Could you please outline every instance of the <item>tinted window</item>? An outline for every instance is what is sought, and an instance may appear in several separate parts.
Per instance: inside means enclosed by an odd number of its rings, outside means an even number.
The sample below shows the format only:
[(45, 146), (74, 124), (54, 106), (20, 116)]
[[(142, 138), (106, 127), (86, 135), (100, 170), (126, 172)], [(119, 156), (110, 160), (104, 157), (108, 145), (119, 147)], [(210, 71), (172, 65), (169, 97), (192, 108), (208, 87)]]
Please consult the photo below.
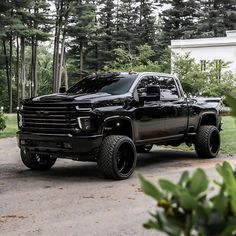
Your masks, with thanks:
[(70, 93), (76, 93), (80, 94), (87, 93), (97, 93), (102, 92), (117, 95), (123, 94), (129, 91), (130, 88), (137, 77), (137, 75), (131, 75), (111, 74), (106, 74), (104, 75), (88, 76), (70, 88), (67, 92)]
[(165, 100), (166, 99), (178, 99), (179, 97), (178, 91), (175, 83), (174, 79), (170, 77), (160, 77), (159, 79), (159, 83), (161, 91), (161, 99)]
[(157, 77), (153, 76), (144, 76), (146, 77), (142, 78), (138, 85), (137, 90), (139, 95), (146, 96), (146, 93), (147, 89), (146, 89), (148, 85), (159, 85), (158, 82), (158, 81)]

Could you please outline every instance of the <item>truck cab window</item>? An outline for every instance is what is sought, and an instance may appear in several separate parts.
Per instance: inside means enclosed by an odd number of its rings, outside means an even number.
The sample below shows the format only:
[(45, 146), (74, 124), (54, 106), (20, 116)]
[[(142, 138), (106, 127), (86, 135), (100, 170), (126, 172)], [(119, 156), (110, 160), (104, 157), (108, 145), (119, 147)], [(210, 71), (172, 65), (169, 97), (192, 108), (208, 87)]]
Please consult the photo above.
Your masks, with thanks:
[(170, 77), (160, 77), (159, 79), (159, 83), (161, 91), (161, 100), (174, 100), (179, 98), (179, 93), (175, 83), (174, 79)]
[(137, 87), (137, 91), (139, 95), (146, 96), (147, 86), (150, 85), (158, 85), (158, 78), (154, 76), (146, 76), (142, 78)]

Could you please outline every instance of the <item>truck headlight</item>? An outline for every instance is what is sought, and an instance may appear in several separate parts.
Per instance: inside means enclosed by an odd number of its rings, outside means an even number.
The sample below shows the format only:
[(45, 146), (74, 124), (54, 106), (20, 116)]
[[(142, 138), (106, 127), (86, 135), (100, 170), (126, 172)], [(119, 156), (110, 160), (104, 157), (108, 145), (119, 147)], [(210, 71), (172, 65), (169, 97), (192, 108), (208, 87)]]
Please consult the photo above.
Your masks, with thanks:
[(90, 117), (79, 117), (77, 118), (79, 127), (81, 130), (87, 130), (85, 131), (91, 130), (92, 126), (91, 128), (91, 122)]
[(24, 107), (22, 104), (21, 106), (17, 106), (17, 111), (21, 111), (25, 108)]

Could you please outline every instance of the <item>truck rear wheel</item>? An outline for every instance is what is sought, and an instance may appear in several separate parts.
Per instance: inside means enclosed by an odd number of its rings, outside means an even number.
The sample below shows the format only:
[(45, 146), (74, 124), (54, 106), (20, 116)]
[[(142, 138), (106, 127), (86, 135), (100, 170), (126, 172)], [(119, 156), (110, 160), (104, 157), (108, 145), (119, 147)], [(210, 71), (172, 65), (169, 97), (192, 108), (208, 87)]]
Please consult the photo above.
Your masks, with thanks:
[(136, 148), (138, 153), (146, 153), (150, 152), (153, 146), (153, 144), (147, 144), (145, 145), (137, 146), (137, 148)]
[(217, 155), (219, 151), (220, 147), (220, 134), (218, 128), (214, 126), (201, 126), (196, 136), (195, 143), (195, 149), (198, 156), (202, 158), (215, 158)]
[(51, 158), (50, 155), (44, 154), (29, 153), (29, 152), (21, 150), (21, 156), (22, 162), (23, 162), (25, 166), (33, 170), (48, 170), (55, 164), (56, 160), (56, 158)]
[(129, 178), (132, 174), (135, 168), (136, 164), (137, 157), (136, 156), (136, 150), (135, 146), (133, 142), (129, 137), (116, 135), (110, 135), (105, 138), (101, 147), (101, 150), (98, 159), (98, 166), (101, 171), (106, 177), (118, 180), (121, 180)]

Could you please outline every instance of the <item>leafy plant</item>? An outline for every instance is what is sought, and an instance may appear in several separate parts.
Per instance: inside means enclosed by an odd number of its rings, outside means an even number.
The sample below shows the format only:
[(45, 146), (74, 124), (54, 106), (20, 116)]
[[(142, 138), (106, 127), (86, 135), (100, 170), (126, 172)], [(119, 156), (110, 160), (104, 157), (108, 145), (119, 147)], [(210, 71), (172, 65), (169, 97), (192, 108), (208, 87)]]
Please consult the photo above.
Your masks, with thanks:
[(6, 127), (6, 118), (4, 114), (2, 109), (0, 107), (0, 131), (4, 130)]
[(148, 222), (144, 224), (144, 228), (158, 230), (172, 236), (183, 235), (188, 236), (192, 235), (213, 236), (219, 235), (223, 236), (236, 235), (236, 178), (233, 170), (231, 166), (227, 161), (222, 164), (217, 164), (216, 169), (221, 177), (221, 181), (213, 181), (214, 185), (214, 188), (209, 188), (209, 180), (205, 172), (201, 169), (197, 169), (191, 174), (187, 171), (183, 172), (178, 183), (174, 183), (168, 180), (163, 179), (159, 180), (158, 187), (146, 180), (141, 174), (139, 176), (144, 193), (155, 199), (157, 202), (157, 209), (156, 213), (151, 213), (151, 218)]
[(173, 61), (173, 73), (177, 75), (177, 76), (181, 81), (184, 91), (194, 96), (199, 96), (220, 97), (224, 95), (225, 91), (227, 91), (233, 94), (236, 94), (236, 79), (232, 72), (226, 70), (231, 62), (217, 61), (218, 60), (209, 61), (205, 61), (205, 68), (201, 68), (201, 63), (196, 63), (193, 57), (192, 59), (189, 54), (184, 55), (180, 56), (174, 54), (172, 55)]
[(229, 104), (229, 106), (230, 106), (232, 110), (231, 111), (232, 116), (236, 117), (236, 98), (229, 94), (227, 94), (226, 97), (227, 104)]
[(104, 67), (103, 70), (106, 71), (133, 71), (137, 72), (152, 71), (160, 72), (161, 70), (161, 66), (158, 61), (154, 62), (151, 59), (152, 55), (153, 57), (154, 52), (150, 45), (145, 44), (143, 45), (137, 46), (136, 49), (137, 53), (135, 55), (131, 54), (131, 52), (130, 51), (123, 48), (118, 48), (114, 49), (115, 60), (110, 63), (110, 65)]

